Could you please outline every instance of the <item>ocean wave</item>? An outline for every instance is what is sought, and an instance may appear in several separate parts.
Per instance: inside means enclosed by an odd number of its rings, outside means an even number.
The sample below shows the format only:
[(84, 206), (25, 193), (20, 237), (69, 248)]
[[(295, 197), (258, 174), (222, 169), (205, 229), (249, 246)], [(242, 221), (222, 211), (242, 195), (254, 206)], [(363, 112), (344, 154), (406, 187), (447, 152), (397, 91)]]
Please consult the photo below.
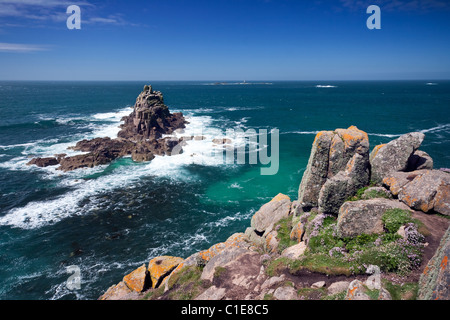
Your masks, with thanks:
[(439, 85), (436, 83), (429, 82), (427, 83), (426, 84), (426, 85), (431, 86)]
[[(189, 181), (196, 180), (195, 176), (186, 172), (186, 166), (194, 164), (206, 166), (215, 166), (224, 165), (223, 148), (213, 146), (212, 139), (224, 136), (222, 130), (214, 127), (212, 118), (208, 116), (186, 117), (189, 122), (185, 129), (173, 134), (177, 136), (203, 136), (204, 140), (190, 140), (183, 148), (183, 153), (171, 156), (157, 156), (150, 162), (117, 167), (109, 174), (100, 176), (95, 179), (72, 181), (95, 172), (102, 172), (107, 165), (89, 169), (80, 169), (65, 173), (58, 171), (55, 167), (39, 168), (32, 166), (26, 166), (27, 157), (18, 157), (0, 165), (13, 170), (44, 170), (59, 180), (61, 185), (72, 186), (72, 190), (59, 197), (49, 200), (31, 202), (22, 207), (12, 209), (0, 218), (0, 225), (7, 225), (24, 229), (32, 229), (56, 223), (70, 216), (89, 214), (93, 210), (97, 208), (100, 200), (95, 200), (95, 195), (132, 185), (141, 178), (147, 176), (163, 177), (180, 180)], [(60, 151), (72, 143), (67, 143), (42, 147), (37, 145), (33, 152), (38, 151), (42, 154), (53, 154)], [(241, 141), (237, 138), (234, 143), (245, 143), (245, 139)], [(84, 199), (92, 200), (86, 203)]]
[(314, 134), (315, 135), (321, 131), (288, 131), (286, 132), (280, 132), (280, 134), (303, 134), (310, 135)]
[(331, 85), (317, 85), (314, 87), (319, 88), (337, 88), (337, 86)]

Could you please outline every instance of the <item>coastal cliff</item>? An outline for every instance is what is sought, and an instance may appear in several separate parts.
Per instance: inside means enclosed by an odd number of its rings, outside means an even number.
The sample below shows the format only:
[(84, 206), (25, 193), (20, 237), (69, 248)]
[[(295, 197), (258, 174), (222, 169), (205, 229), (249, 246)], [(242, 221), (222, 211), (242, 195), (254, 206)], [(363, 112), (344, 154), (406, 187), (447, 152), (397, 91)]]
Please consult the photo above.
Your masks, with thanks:
[[(421, 132), (408, 133), (384, 145), (374, 147), (370, 153), (368, 134), (352, 125), (347, 129), (318, 132), (313, 143), (310, 158), (299, 187), (298, 199), (293, 201), (286, 195), (278, 194), (255, 213), (246, 232), (233, 234), (225, 241), (185, 258), (168, 256), (155, 257), (127, 275), (117, 284), (110, 287), (99, 299), (104, 300), (137, 299), (195, 299), (199, 300), (242, 299), (256, 300), (261, 299), (295, 300), (312, 299), (358, 300), (424, 299), (450, 299), (448, 288), (450, 278), (447, 263), (450, 246), (448, 234), (450, 211), (450, 172), (433, 169), (433, 159), (419, 148), (425, 137)], [(156, 138), (158, 130), (149, 130), (148, 121), (135, 120), (140, 111), (135, 112), (125, 123), (133, 123), (139, 132)]]
[(178, 153), (182, 152), (182, 141), (171, 137), (161, 138), (165, 134), (172, 134), (175, 130), (184, 128), (187, 122), (181, 113), (170, 113), (169, 108), (165, 105), (162, 93), (154, 90), (147, 84), (137, 98), (130, 116), (126, 116), (122, 119), (123, 123), (116, 139), (112, 139), (108, 137), (78, 141), (75, 146), (68, 148), (77, 151), (85, 152), (86, 153), (73, 156), (66, 156), (66, 154), (58, 154), (53, 157), (39, 158), (34, 158), (27, 163), (29, 165), (36, 165), (40, 167), (54, 166), (59, 165), (57, 170), (68, 171), (86, 167), (92, 167), (109, 163), (117, 158), (130, 155), (135, 162), (150, 161), (157, 155), (171, 155), (173, 152)]

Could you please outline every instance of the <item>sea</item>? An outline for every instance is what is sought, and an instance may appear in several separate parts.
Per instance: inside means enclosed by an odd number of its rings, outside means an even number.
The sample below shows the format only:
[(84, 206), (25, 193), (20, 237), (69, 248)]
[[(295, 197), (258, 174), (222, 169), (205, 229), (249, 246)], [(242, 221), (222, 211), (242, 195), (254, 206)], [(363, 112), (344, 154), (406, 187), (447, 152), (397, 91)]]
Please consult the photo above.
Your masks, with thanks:
[[(425, 133), (425, 139), (420, 149), (432, 156), (435, 168), (450, 167), (450, 81), (304, 81), (300, 82), (256, 81), (215, 82), (211, 81), (179, 82), (138, 81), (134, 82), (55, 82), (0, 81), (0, 300), (95, 300), (112, 285), (121, 281), (123, 276), (157, 256), (166, 255), (185, 258), (216, 243), (224, 241), (232, 234), (245, 231), (254, 213), (278, 193), (283, 193), (296, 200), (299, 185), (308, 160), (316, 132), (354, 125), (368, 133), (371, 146), (388, 142), (405, 133), (419, 131)], [(165, 103), (172, 112), (182, 112), (189, 122), (180, 136), (202, 136), (206, 139), (188, 141), (180, 155), (158, 156), (150, 162), (134, 163), (130, 157), (118, 159), (107, 165), (65, 172), (52, 167), (41, 168), (27, 165), (32, 157), (44, 157), (62, 153), (78, 154), (68, 148), (80, 140), (98, 137), (116, 137), (123, 117), (130, 113), (138, 95), (146, 84), (163, 93)], [(260, 133), (268, 131), (268, 140), (259, 143), (260, 150), (265, 149), (273, 157), (278, 155), (279, 165), (275, 174), (262, 174), (263, 163), (225, 161), (216, 155), (217, 147), (211, 139), (225, 137), (227, 129)], [(275, 130), (279, 133), (277, 155), (270, 138)], [(233, 145), (250, 143), (242, 138), (233, 140)], [(69, 285), (69, 280), (77, 276), (78, 286)]]

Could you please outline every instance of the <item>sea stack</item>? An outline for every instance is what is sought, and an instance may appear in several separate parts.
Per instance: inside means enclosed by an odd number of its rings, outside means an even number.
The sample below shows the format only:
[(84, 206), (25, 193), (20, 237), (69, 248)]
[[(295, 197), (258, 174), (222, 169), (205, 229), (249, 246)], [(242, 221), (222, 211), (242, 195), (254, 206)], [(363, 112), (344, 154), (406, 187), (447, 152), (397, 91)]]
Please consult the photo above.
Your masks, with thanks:
[(157, 155), (170, 155), (182, 153), (181, 141), (175, 138), (169, 137), (161, 138), (165, 134), (171, 134), (177, 129), (184, 128), (187, 122), (182, 113), (170, 113), (169, 109), (164, 103), (162, 92), (154, 91), (150, 85), (145, 85), (143, 90), (136, 99), (136, 102), (130, 115), (123, 118), (124, 123), (119, 127), (121, 128), (116, 139), (112, 139), (108, 137), (80, 141), (74, 146), (69, 149), (88, 153), (68, 157), (59, 155), (54, 157), (42, 158), (35, 158), (26, 164), (30, 165), (34, 164), (41, 167), (59, 165), (58, 170), (67, 171), (85, 167), (93, 167), (97, 165), (107, 164), (115, 159), (123, 156), (130, 155), (134, 161), (150, 161)]

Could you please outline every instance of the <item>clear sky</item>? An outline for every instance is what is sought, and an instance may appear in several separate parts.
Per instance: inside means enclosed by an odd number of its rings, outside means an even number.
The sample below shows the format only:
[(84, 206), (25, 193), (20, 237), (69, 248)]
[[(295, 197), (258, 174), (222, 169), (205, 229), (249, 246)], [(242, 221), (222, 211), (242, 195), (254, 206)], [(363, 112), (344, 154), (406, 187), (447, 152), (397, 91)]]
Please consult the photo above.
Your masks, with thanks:
[[(150, 0), (146, 1), (90, 0), (79, 1), (37, 0), (0, 0), (0, 80), (317, 80), (450, 79), (450, 0), (395, 0), (391, 1), (371, 0), (302, 1), (298, 0)], [(81, 9), (81, 30), (69, 30), (66, 25), (68, 5), (77, 4)], [(381, 30), (369, 30), (365, 23), (370, 16), (365, 10), (373, 3), (381, 8)]]

